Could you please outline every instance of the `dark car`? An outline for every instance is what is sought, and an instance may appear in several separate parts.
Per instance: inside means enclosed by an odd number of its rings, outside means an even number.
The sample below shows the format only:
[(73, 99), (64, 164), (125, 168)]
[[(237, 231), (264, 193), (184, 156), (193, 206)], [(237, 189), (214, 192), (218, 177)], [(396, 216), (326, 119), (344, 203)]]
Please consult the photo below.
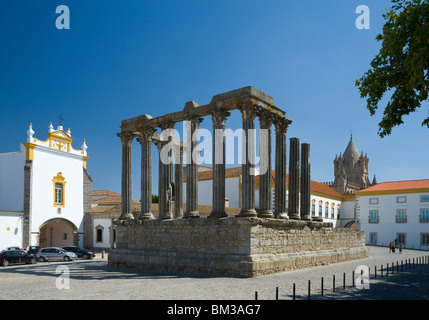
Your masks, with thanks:
[(0, 263), (5, 267), (11, 264), (17, 263), (22, 264), (27, 263), (31, 264), (35, 264), (37, 261), (36, 257), (32, 254), (28, 254), (19, 250), (5, 250), (0, 253)]
[(95, 255), (94, 252), (86, 250), (77, 246), (68, 246), (66, 247), (61, 247), (65, 250), (70, 252), (74, 252), (77, 256), (78, 258), (87, 259), (93, 259)]
[(40, 247), (38, 246), (29, 246), (26, 251), (27, 253), (36, 255), (40, 249)]

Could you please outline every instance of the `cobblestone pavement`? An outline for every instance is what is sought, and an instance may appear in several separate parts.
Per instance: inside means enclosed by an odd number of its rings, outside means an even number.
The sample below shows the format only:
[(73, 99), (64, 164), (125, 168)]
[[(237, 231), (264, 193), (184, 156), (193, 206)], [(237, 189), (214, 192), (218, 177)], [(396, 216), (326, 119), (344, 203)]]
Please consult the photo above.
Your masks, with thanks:
[[(256, 292), (259, 300), (274, 300), (276, 296), (276, 288), (278, 288), (278, 299), (290, 301), (293, 297), (293, 285), (295, 284), (295, 296), (297, 300), (308, 300), (308, 283), (310, 279), (310, 299), (315, 300), (349, 299), (353, 300), (374, 299), (388, 300), (403, 299), (419, 300), (429, 298), (429, 265), (417, 265), (418, 257), (428, 257), (429, 251), (405, 250), (401, 253), (389, 253), (389, 249), (382, 247), (369, 247), (371, 257), (364, 259), (251, 278), (236, 278), (216, 276), (189, 275), (130, 270), (112, 269), (107, 266), (107, 259), (98, 257), (90, 261), (78, 261), (63, 263), (40, 263), (33, 265), (0, 267), (0, 300), (48, 299), (69, 300), (75, 299), (88, 300), (102, 300), (106, 299), (125, 300), (254, 300)], [(370, 267), (370, 289), (358, 289), (352, 286), (352, 272), (361, 264)], [(64, 279), (66, 274), (56, 272), (58, 266), (67, 266), (69, 273), (69, 288), (60, 290), (57, 285), (64, 286), (68, 284)], [(415, 266), (401, 272), (401, 262), (410, 259), (412, 265), (413, 257)], [(322, 276), (324, 280), (324, 292), (321, 296), (321, 280)], [(346, 286), (343, 290), (343, 276), (345, 272)], [(373, 278), (375, 267), (377, 267), (377, 279)], [(385, 276), (387, 264), (389, 264), (389, 275)], [(381, 264), (384, 269), (384, 278), (380, 272)], [(335, 293), (333, 289), (333, 280), (335, 274)], [(392, 262), (396, 266), (392, 275)], [(396, 271), (397, 261), (400, 273)]]

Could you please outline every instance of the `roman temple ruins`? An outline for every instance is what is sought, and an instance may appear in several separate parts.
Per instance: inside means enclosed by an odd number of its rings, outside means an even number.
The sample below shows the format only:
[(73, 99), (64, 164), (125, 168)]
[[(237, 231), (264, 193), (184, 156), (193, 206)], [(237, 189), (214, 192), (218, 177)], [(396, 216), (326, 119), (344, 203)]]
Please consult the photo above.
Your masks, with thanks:
[[(248, 277), (368, 257), (368, 251), (365, 246), (363, 233), (352, 229), (333, 228), (332, 223), (323, 222), (321, 218), (310, 217), (310, 145), (295, 138), (290, 138), (289, 165), (289, 181), (287, 186), (287, 128), (293, 122), (285, 117), (286, 112), (275, 106), (273, 98), (255, 88), (249, 86), (214, 96), (209, 104), (199, 106), (195, 101), (186, 102), (183, 110), (157, 117), (143, 115), (122, 121), (120, 136), (122, 144), (122, 196), (121, 217), (114, 222), (117, 229), (116, 246), (109, 255), (109, 266), (114, 267), (175, 272), (213, 274)], [(225, 123), (232, 110), (239, 110), (242, 117), (243, 148), (240, 214), (228, 217), (225, 210)], [(213, 125), (213, 158), (212, 167), (213, 175), (212, 212), (207, 218), (201, 218), (198, 209), (198, 162), (197, 135), (200, 124), (204, 117), (211, 117)], [(141, 143), (141, 212), (137, 218), (131, 212), (132, 192), (132, 180), (131, 146), (134, 138)], [(159, 213), (157, 219), (152, 212), (152, 142), (158, 146), (159, 156), (158, 179)], [(173, 139), (174, 126), (180, 122), (185, 122), (188, 134), (186, 143)], [(258, 172), (255, 165), (256, 142), (254, 132), (260, 132), (260, 168), (266, 168)], [(272, 160), (271, 131), (273, 125), (275, 129), (274, 174), (271, 167)], [(255, 177), (259, 178), (259, 207), (255, 208)], [(186, 170), (183, 178), (183, 157), (186, 151)], [(256, 117), (260, 125), (259, 131), (254, 129)], [(184, 177), (186, 181), (186, 190), (182, 190)], [(186, 204), (182, 203), (186, 191)], [(160, 128), (161, 134), (155, 133)]]

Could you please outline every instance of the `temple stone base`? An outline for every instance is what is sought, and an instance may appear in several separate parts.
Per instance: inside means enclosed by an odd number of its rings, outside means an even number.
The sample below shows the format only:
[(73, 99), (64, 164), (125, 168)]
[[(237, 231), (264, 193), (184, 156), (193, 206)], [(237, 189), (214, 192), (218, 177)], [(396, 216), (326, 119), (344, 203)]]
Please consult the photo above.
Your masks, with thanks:
[(363, 232), (352, 229), (333, 228), (331, 223), (296, 220), (289, 220), (265, 218), (228, 217), (219, 219), (207, 218), (167, 220), (116, 220), (118, 238), (115, 249), (108, 256), (109, 267), (196, 274), (209, 274), (242, 277), (252, 277), (314, 266), (323, 265), (368, 257), (368, 250), (364, 244), (365, 237)]

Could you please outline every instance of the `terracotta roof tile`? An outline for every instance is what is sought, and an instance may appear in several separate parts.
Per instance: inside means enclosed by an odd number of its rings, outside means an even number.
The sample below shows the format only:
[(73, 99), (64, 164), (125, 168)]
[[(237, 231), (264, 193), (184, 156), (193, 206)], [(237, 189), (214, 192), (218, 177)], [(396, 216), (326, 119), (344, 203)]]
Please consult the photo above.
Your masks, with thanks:
[(365, 192), (389, 191), (400, 190), (418, 189), (422, 189), (429, 188), (429, 179), (424, 179), (420, 180), (413, 180), (401, 181), (383, 182), (365, 189), (356, 192), (357, 194)]
[(93, 190), (92, 192), (92, 196), (120, 196), (120, 194), (114, 192), (109, 190)]

